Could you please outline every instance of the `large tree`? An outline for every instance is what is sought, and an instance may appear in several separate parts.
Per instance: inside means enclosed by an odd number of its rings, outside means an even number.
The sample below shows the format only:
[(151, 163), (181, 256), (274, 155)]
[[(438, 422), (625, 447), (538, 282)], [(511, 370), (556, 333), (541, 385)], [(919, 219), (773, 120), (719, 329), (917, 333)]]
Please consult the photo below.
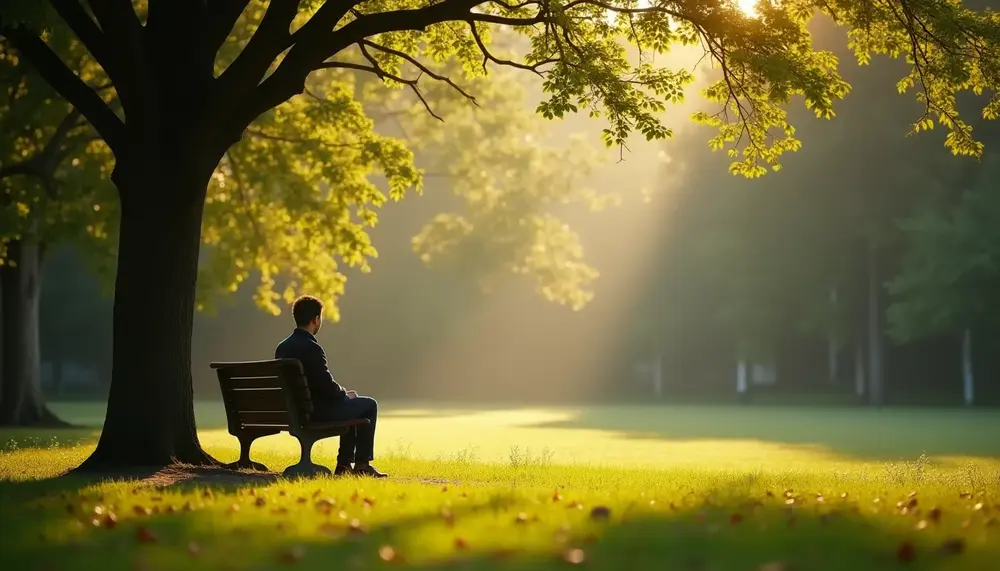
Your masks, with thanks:
[[(467, 73), (478, 73), (484, 61), (542, 73), (548, 97), (538, 108), (543, 117), (558, 117), (582, 108), (607, 118), (606, 143), (623, 145), (634, 130), (652, 139), (670, 136), (658, 117), (665, 104), (681, 98), (691, 73), (655, 67), (647, 57), (631, 63), (624, 44), (637, 44), (647, 53), (667, 50), (674, 43), (701, 44), (724, 73), (705, 93), (722, 107), (695, 117), (720, 128), (715, 146), (733, 145), (735, 172), (757, 176), (798, 145), (783, 106), (796, 94), (820, 116), (832, 116), (834, 102), (849, 91), (830, 54), (814, 50), (805, 25), (816, 11), (825, 11), (853, 29), (852, 44), (860, 58), (875, 53), (909, 57), (913, 65), (899, 87), (916, 90), (927, 104), (927, 114), (917, 122), (923, 127), (936, 121), (952, 129), (948, 144), (958, 153), (980, 153), (981, 148), (955, 110), (955, 92), (991, 90), (998, 84), (1000, 27), (992, 14), (975, 12), (944, 0), (866, 2), (802, 0), (760, 5), (755, 19), (745, 16), (733, 3), (657, 1), (639, 7), (638, 2), (589, 0), (504, 2), (476, 0), (307, 1), (271, 0), (255, 29), (234, 29), (250, 0), (150, 0), (142, 18), (128, 0), (89, 2), (51, 0), (47, 3), (76, 34), (110, 78), (123, 109), (118, 115), (48, 47), (37, 25), (45, 21), (38, 2), (25, 0), (3, 13), (2, 33), (41, 74), (92, 123), (116, 157), (113, 180), (122, 206), (115, 295), (113, 376), (104, 432), (86, 467), (213, 461), (201, 449), (195, 432), (190, 373), (190, 348), (202, 220), (208, 185), (221, 160), (258, 117), (304, 94), (309, 76), (319, 69), (343, 68), (367, 70), (388, 81), (419, 87), (410, 70), (453, 83), (420, 62), (451, 57), (465, 61)], [(529, 37), (531, 50), (518, 60), (499, 57), (490, 50), (490, 30), (498, 26), (516, 29)], [(231, 33), (248, 40), (229, 66), (217, 65), (220, 50)], [(998, 104), (991, 98), (984, 108), (990, 115)], [(133, 333), (140, 319), (146, 334)]]

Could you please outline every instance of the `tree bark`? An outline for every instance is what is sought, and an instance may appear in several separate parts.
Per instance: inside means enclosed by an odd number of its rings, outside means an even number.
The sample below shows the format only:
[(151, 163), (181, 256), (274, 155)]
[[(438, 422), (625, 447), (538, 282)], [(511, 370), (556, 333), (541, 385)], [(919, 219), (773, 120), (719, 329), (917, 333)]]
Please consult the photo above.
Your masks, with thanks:
[(194, 418), (191, 349), (197, 272), (205, 194), (212, 169), (177, 158), (170, 153), (145, 152), (147, 159), (137, 165), (119, 164), (112, 179), (119, 188), (122, 208), (113, 318), (113, 369), (105, 424), (96, 449), (79, 469), (83, 471), (106, 471), (124, 468), (165, 466), (175, 462), (203, 465), (217, 463), (200, 447)]
[(39, 319), (42, 249), (37, 239), (27, 234), (20, 239), (11, 241), (8, 245), (8, 260), (0, 269), (0, 318), (2, 322), (0, 360), (0, 426), (34, 426), (38, 425), (61, 426), (67, 425), (48, 409), (41, 389)]

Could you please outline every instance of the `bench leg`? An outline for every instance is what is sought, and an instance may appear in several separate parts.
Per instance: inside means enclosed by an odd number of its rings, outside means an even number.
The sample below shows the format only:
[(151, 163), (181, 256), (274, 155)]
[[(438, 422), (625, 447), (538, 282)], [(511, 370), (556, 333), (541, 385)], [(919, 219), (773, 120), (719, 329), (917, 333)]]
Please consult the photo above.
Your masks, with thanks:
[(266, 472), (270, 470), (262, 463), (255, 462), (250, 459), (250, 452), (252, 444), (255, 440), (261, 437), (277, 434), (279, 431), (249, 431), (234, 435), (238, 438), (240, 445), (240, 458), (235, 462), (227, 464), (224, 467), (235, 470), (252, 470)]
[(326, 466), (315, 464), (311, 461), (311, 451), (313, 446), (317, 440), (300, 436), (297, 436), (301, 447), (301, 457), (298, 463), (288, 467), (283, 472), (283, 476), (292, 478), (297, 477), (310, 477), (328, 475), (332, 475), (332, 471)]

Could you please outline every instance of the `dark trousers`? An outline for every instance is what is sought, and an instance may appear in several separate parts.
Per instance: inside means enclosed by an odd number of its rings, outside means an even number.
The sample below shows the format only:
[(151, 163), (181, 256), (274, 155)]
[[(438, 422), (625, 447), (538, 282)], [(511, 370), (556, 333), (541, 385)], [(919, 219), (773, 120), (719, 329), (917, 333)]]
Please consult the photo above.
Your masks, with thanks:
[(346, 399), (323, 407), (321, 411), (317, 411), (320, 420), (333, 421), (342, 421), (367, 418), (371, 424), (351, 427), (348, 432), (340, 437), (340, 445), (337, 461), (337, 465), (346, 465), (359, 462), (364, 463), (371, 462), (374, 458), (374, 440), (377, 420), (378, 404), (376, 400), (370, 397), (360, 396), (353, 399)]

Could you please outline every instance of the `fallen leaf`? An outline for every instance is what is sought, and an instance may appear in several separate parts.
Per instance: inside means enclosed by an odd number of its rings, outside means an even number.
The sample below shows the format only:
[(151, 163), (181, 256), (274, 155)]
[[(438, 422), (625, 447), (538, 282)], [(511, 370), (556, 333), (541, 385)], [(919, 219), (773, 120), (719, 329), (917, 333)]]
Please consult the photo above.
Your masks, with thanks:
[(940, 521), (942, 515), (942, 511), (940, 507), (933, 507), (928, 513), (928, 517), (932, 522), (937, 523)]
[(907, 505), (907, 507), (912, 508), (910, 509), (917, 507), (918, 503), (918, 499), (915, 497), (911, 497)]
[(557, 488), (553, 493), (552, 500), (553, 502), (557, 502), (561, 500), (562, 498)]
[(364, 534), (365, 532), (360, 521), (356, 518), (352, 519), (349, 525), (349, 531), (353, 534)]
[(240, 511), (240, 506), (237, 504), (232, 504), (228, 510), (228, 513), (232, 514), (237, 512)]
[(593, 520), (599, 520), (601, 521), (609, 519), (611, 515), (611, 509), (605, 506), (595, 506), (590, 513), (590, 518)]
[(467, 541), (461, 538), (455, 538), (454, 545), (457, 550), (465, 550), (469, 547)]
[(564, 557), (565, 561), (571, 564), (582, 564), (585, 560), (585, 554), (583, 550), (576, 548), (565, 550)]
[(965, 543), (963, 539), (959, 538), (954, 538), (946, 541), (941, 545), (940, 551), (945, 554), (961, 554), (965, 549)]
[(133, 512), (137, 515), (146, 516), (151, 514), (151, 510), (146, 507), (137, 505), (133, 507)]
[(308, 501), (307, 498), (303, 497), (298, 497), (296, 501), (301, 504), (305, 503)]
[(379, 550), (379, 557), (384, 561), (388, 562), (393, 561), (396, 557), (395, 551), (392, 546), (387, 545), (383, 545)]
[(272, 514), (279, 515), (287, 514), (289, 509), (283, 506), (279, 506), (281, 507), (273, 508), (271, 511)]
[(774, 497), (774, 493), (772, 491), (768, 490), (767, 492), (766, 490), (766, 495), (768, 498), (772, 498)]
[(258, 507), (262, 507), (266, 505), (266, 501), (264, 497), (257, 497), (255, 501), (255, 505)]
[(913, 543), (909, 541), (903, 541), (897, 549), (897, 559), (902, 562), (910, 562), (916, 557), (916, 549)]
[(145, 543), (151, 543), (156, 542), (158, 538), (151, 530), (144, 526), (139, 526), (136, 531), (136, 536), (139, 541)]
[(743, 520), (743, 518), (742, 514), (738, 513), (733, 513), (732, 515), (731, 513), (729, 520), (731, 525), (736, 525), (740, 524)]
[(443, 485), (441, 489), (441, 492), (446, 492), (448, 491), (448, 487), (447, 485)]
[(116, 527), (117, 523), (117, 518), (115, 514), (109, 511), (104, 517), (101, 522), (103, 527), (108, 529), (112, 529)]
[(357, 490), (355, 490), (349, 500), (353, 503), (357, 502), (360, 496)]
[(370, 506), (374, 506), (376, 502), (375, 498), (365, 497), (363, 501), (366, 505)]
[(280, 554), (279, 560), (284, 563), (295, 563), (303, 559), (305, 552), (304, 548), (300, 546), (294, 546), (284, 551)]

